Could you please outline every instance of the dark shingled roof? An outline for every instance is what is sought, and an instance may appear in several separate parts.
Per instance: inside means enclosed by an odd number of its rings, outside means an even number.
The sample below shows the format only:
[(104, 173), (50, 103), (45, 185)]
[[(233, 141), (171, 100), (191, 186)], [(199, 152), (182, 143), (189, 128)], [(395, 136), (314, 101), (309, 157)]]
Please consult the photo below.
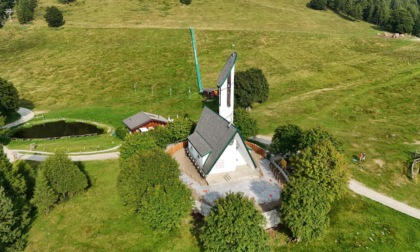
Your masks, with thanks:
[(220, 87), (221, 87), (228, 77), (236, 61), (237, 57), (237, 53), (235, 52), (233, 52), (229, 57), (218, 78), (217, 82), (217, 86)]
[(157, 115), (145, 112), (141, 112), (122, 121), (130, 130), (133, 130), (140, 127), (145, 124), (151, 121), (155, 121), (160, 122), (165, 124), (168, 123), (167, 119), (159, 115)]
[(203, 156), (211, 150), (211, 152), (203, 167), (202, 168), (206, 175), (207, 175), (215, 164), (226, 147), (238, 131), (233, 125), (229, 126), (229, 122), (205, 106), (204, 108), (196, 128), (193, 134), (187, 138), (197, 151)]
[(200, 155), (200, 156), (204, 156), (211, 151), (212, 151), (212, 148), (210, 146), (196, 130), (193, 134), (188, 137), (191, 143), (195, 143), (193, 145)]

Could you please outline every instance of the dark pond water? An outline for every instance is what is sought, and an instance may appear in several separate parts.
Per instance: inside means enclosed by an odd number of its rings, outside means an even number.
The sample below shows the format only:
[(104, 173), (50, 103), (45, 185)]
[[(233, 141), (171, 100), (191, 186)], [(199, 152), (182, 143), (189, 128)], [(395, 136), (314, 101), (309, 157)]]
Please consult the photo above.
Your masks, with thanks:
[(20, 130), (13, 134), (12, 138), (48, 138), (70, 136), (77, 136), (91, 134), (103, 134), (104, 130), (99, 128), (94, 125), (78, 122), (73, 122), (58, 121), (54, 122), (51, 122), (43, 124), (33, 126), (33, 127)]

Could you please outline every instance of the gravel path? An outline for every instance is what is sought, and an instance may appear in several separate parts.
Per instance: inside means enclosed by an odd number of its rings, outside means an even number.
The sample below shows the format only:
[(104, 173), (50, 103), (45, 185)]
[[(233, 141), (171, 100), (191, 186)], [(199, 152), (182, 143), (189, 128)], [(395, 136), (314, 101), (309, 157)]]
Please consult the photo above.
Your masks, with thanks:
[(389, 207), (400, 212), (418, 219), (420, 219), (420, 209), (415, 208), (386, 196), (375, 191), (365, 186), (361, 183), (353, 179), (351, 179), (349, 183), (349, 188), (355, 193), (366, 197), (377, 202)]
[[(11, 162), (18, 160), (27, 160), (36, 161), (40, 162), (45, 160), (49, 155), (54, 154), (49, 152), (30, 151), (22, 150), (13, 150), (9, 149), (5, 146), (3, 146), (3, 150)], [(118, 159), (120, 152), (112, 152), (104, 153), (102, 152), (119, 149), (120, 145), (110, 149), (101, 151), (81, 153), (69, 153), (69, 158), (73, 161), (88, 161), (97, 160)]]
[(18, 113), (22, 116), (21, 117), (20, 119), (16, 121), (5, 125), (0, 128), (1, 129), (6, 128), (10, 128), (26, 122), (30, 120), (34, 117), (34, 113), (30, 110), (25, 108), (20, 107), (17, 112)]

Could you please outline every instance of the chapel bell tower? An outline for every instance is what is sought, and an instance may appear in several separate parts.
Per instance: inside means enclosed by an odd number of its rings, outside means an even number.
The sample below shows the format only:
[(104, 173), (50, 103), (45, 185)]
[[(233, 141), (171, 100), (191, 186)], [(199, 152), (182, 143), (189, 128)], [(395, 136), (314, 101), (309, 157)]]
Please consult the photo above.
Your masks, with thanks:
[(229, 122), (233, 123), (234, 104), (234, 80), (235, 66), (237, 58), (237, 53), (233, 52), (229, 57), (223, 69), (218, 78), (217, 84), (219, 91), (219, 115), (224, 118)]

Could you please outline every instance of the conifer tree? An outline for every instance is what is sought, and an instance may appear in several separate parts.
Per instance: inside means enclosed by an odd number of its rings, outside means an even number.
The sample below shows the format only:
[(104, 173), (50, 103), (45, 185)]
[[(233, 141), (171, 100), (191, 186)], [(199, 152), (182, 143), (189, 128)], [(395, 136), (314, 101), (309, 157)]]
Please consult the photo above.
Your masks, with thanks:
[(44, 173), (47, 179), (54, 191), (60, 195), (63, 200), (71, 196), (84, 189), (88, 187), (88, 182), (85, 174), (81, 172), (79, 168), (70, 160), (64, 152), (60, 152), (46, 159), (44, 163), (41, 165), (41, 169), (44, 169)]
[(11, 199), (7, 197), (4, 188), (0, 185), (0, 248), (1, 250), (11, 245), (19, 236), (14, 228), (15, 224), (16, 226), (17, 219), (14, 212), (14, 207)]
[(53, 190), (49, 184), (47, 179), (44, 174), (45, 173), (41, 170), (40, 170), (36, 179), (36, 183), (35, 187), (34, 196), (31, 202), (37, 207), (39, 212), (44, 214), (48, 213), (52, 205), (57, 201), (58, 197), (57, 193)]

